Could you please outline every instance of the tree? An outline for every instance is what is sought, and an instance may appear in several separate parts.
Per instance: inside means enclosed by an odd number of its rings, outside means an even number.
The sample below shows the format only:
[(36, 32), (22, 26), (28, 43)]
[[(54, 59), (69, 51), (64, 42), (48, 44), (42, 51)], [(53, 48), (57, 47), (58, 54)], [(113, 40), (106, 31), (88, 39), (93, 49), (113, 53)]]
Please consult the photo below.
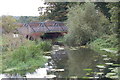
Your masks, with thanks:
[(62, 21), (68, 20), (67, 19), (68, 7), (71, 7), (77, 4), (81, 4), (80, 3), (74, 2), (46, 2), (45, 4), (49, 6), (46, 8), (46, 10), (45, 14), (47, 14), (47, 18), (51, 20)]
[(50, 8), (46, 8), (49, 9), (48, 18), (52, 20), (61, 21), (63, 21), (67, 19), (66, 12), (67, 14), (67, 8), (68, 10), (67, 5), (69, 3), (65, 2), (55, 3), (51, 2), (53, 3), (48, 3), (49, 7)]
[(39, 18), (34, 16), (20, 16), (17, 21), (21, 23), (28, 23), (34, 21), (39, 21)]
[(114, 32), (120, 34), (120, 32), (118, 28), (119, 28), (118, 25), (119, 27), (118, 23), (119, 25), (119, 20), (120, 8), (119, 10), (120, 6), (120, 2), (115, 2), (117, 3), (110, 3), (108, 4), (108, 8), (110, 8), (109, 14), (110, 12), (111, 16), (110, 19), (111, 21), (113, 29), (114, 27)]
[(104, 34), (110, 35), (113, 34), (112, 29), (110, 25), (110, 22), (108, 18), (105, 17), (107, 16), (103, 16), (105, 15), (101, 12), (99, 12), (100, 18), (100, 23), (99, 21), (101, 28), (101, 32)]
[(110, 3), (108, 4), (108, 8), (110, 8), (109, 14), (110, 12), (111, 15), (110, 20), (111, 18), (111, 27), (113, 27), (115, 35), (116, 34), (117, 34), (116, 38), (118, 39), (118, 49), (119, 47), (118, 51), (119, 49), (118, 54), (119, 54), (118, 58), (118, 62), (120, 62), (120, 25), (119, 27), (120, 23), (120, 15), (119, 17), (120, 13), (120, 8), (119, 10), (120, 6), (120, 2), (113, 2), (115, 3)]
[[(68, 28), (69, 35), (68, 33), (65, 37), (66, 41), (65, 39), (66, 43), (68, 43), (70, 45), (76, 45), (81, 44), (79, 45), (84, 45), (98, 37), (102, 35), (103, 34), (103, 30), (104, 28), (102, 26), (103, 24), (106, 25), (109, 23), (106, 24), (105, 22), (101, 22), (103, 19), (106, 19), (103, 14), (102, 14), (97, 10), (95, 9), (96, 5), (95, 7), (94, 3), (85, 3), (82, 5), (78, 5), (74, 7), (72, 7), (70, 8), (67, 16), (68, 16), (67, 25), (69, 29)], [(103, 18), (100, 17), (104, 16), (103, 17)], [(105, 21), (107, 20), (103, 20)], [(104, 27), (106, 27), (105, 25)]]
[(40, 17), (39, 15), (39, 20), (42, 22), (48, 20), (47, 16), (45, 15), (41, 15)]
[(109, 2), (97, 2), (93, 3), (95, 4), (97, 9), (98, 9), (108, 18), (110, 18), (110, 13), (109, 12), (110, 8), (107, 7), (108, 3)]
[(2, 28), (6, 31), (4, 32), (9, 33), (15, 30), (18, 26), (16, 24), (16, 19), (12, 16), (2, 16)]

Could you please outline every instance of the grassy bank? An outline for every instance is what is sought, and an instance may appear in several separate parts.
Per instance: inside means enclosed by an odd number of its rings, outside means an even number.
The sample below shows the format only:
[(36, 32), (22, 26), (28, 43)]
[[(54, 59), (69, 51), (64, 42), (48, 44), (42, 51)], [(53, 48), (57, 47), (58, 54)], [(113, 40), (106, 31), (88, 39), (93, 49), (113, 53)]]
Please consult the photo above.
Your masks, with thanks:
[(40, 41), (34, 42), (36, 41), (31, 41), (27, 40), (22, 37), (20, 38), (21, 37), (17, 38), (13, 38), (13, 41), (12, 38), (11, 36), (11, 42), (10, 39), (2, 38), (5, 39), (3, 43), (1, 44), (3, 44), (2, 59), (2, 72), (5, 73), (16, 73), (16, 72), (18, 73), (22, 71), (22, 73), (24, 73), (28, 72), (32, 70), (33, 71), (39, 67), (42, 67), (47, 60), (47, 59), (44, 58), (43, 55), (44, 52), (47, 51), (51, 50), (51, 43), (47, 41)]
[(103, 36), (90, 43), (90, 46), (96, 48), (100, 49), (107, 48), (111, 50), (118, 50), (117, 43), (118, 43), (116, 38), (115, 35), (111, 35), (111, 36), (106, 35), (104, 36)]
[(115, 60), (117, 60), (117, 56), (116, 56), (118, 49), (118, 44), (117, 46), (118, 42), (116, 38), (116, 35), (110, 35), (112, 36), (107, 35), (105, 36), (103, 36), (90, 43), (88, 46), (97, 52), (102, 53), (100, 54), (105, 54), (114, 59)]
[[(119, 60), (118, 62), (119, 54), (116, 52), (119, 50), (118, 47), (118, 42), (116, 38), (116, 35), (110, 35), (112, 36), (105, 35), (107, 36), (102, 36), (102, 37), (97, 39), (89, 44), (90, 48), (94, 49), (93, 50), (97, 52), (101, 55), (107, 55), (108, 59), (109, 58), (111, 59), (107, 62), (114, 61), (115, 63), (113, 64), (118, 63), (119, 66)], [(119, 79), (120, 75), (120, 68), (118, 67), (113, 68), (114, 72), (115, 70), (116, 75), (110, 75), (110, 73), (107, 74), (107, 77), (111, 78), (119, 76), (118, 77)]]

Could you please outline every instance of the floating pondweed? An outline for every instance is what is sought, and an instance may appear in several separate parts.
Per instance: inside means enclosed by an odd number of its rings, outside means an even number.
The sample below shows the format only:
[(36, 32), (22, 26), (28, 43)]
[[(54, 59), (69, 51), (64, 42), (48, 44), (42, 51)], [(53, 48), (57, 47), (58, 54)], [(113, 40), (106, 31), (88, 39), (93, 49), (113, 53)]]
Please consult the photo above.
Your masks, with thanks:
[(112, 58), (103, 58), (103, 60), (107, 61), (111, 59)]
[(102, 57), (107, 57), (107, 55), (102, 55)]
[(112, 65), (114, 63), (104, 63), (107, 65)]
[(107, 68), (103, 65), (98, 65), (95, 67), (102, 68)]
[(109, 68), (107, 69), (113, 70), (115, 68)]
[(98, 72), (95, 74), (100, 75), (105, 74), (102, 72)]
[(120, 64), (112, 64), (112, 66), (120, 67)]
[(90, 73), (86, 73), (86, 75), (90, 75)]
[(86, 69), (82, 69), (86, 71), (91, 71), (93, 69), (88, 69), (90, 68)]
[(119, 77), (115, 74), (117, 73), (110, 72), (112, 73), (107, 73), (105, 76), (109, 78), (117, 78)]

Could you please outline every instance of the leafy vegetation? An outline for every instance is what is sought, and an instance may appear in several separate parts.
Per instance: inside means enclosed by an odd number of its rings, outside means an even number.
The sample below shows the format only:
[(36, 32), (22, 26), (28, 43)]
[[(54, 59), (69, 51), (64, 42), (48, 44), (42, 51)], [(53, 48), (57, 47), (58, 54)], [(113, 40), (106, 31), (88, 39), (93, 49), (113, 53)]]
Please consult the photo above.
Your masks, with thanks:
[[(117, 44), (119, 41), (119, 33), (118, 20), (118, 15), (120, 10), (118, 9), (119, 7), (119, 2), (113, 3), (102, 2), (96, 3), (98, 2), (92, 3), (86, 3), (68, 2), (63, 2), (59, 3), (53, 2), (48, 2), (47, 5), (50, 5), (47, 7), (47, 11), (46, 11), (48, 19), (64, 21), (67, 20), (67, 25), (69, 28), (69, 34), (65, 36), (63, 41), (68, 45), (71, 46), (79, 45), (83, 45), (88, 44), (97, 39), (103, 36), (104, 38), (104, 35), (108, 35), (110, 37), (111, 34), (111, 38), (109, 39), (115, 38), (115, 40), (118, 36), (118, 40)], [(63, 16), (61, 16), (63, 12), (67, 12), (63, 14), (65, 15)], [(63, 7), (65, 7), (65, 10), (63, 10)], [(107, 46), (108, 44), (112, 44), (110, 43), (109, 43), (105, 45)], [(66, 14), (68, 16), (65, 18)], [(73, 43), (75, 44), (71, 44), (71, 42)], [(115, 34), (117, 33), (118, 35)], [(101, 43), (102, 45), (102, 42)]]
[[(67, 25), (69, 29), (69, 34), (65, 36), (65, 40), (68, 45), (71, 46), (80, 45), (84, 45), (91, 41), (95, 40), (98, 37), (104, 34), (100, 32), (106, 32), (107, 29), (104, 28), (104, 26), (110, 27), (108, 25), (109, 23), (102, 13), (98, 11), (95, 9), (95, 5), (92, 3), (86, 3), (84, 4), (79, 6), (79, 5), (76, 6), (69, 9), (68, 16)], [(73, 44), (70, 43), (72, 42)], [(75, 15), (77, 16), (74, 16)]]
[(118, 62), (120, 62), (120, 26), (119, 28), (120, 23), (119, 19), (120, 19), (119, 15), (120, 13), (119, 6), (120, 8), (120, 2), (116, 2), (114, 3), (110, 3), (108, 4), (108, 8), (110, 8), (110, 11), (109, 11), (111, 15), (111, 17), (110, 18), (112, 23), (111, 24), (113, 30), (116, 35), (117, 33), (116, 37), (118, 41), (118, 51), (119, 49), (118, 53), (119, 55)]
[(93, 4), (95, 4), (97, 9), (99, 9), (109, 20), (110, 16), (110, 15), (109, 11), (111, 9), (106, 6), (110, 3), (108, 2), (96, 2)]
[(15, 18), (12, 16), (2, 16), (2, 27), (5, 31), (5, 33), (9, 33), (14, 31), (18, 26), (15, 24), (17, 22)]
[(21, 17), (16, 17), (17, 21), (17, 22), (22, 23), (27, 23), (32, 22), (39, 21), (39, 18), (34, 16), (19, 16)]
[[(4, 61), (3, 59), (4, 66), (3, 67), (3, 72), (7, 72), (8, 71), (9, 73), (9, 69), (13, 69), (12, 68), (17, 70), (21, 70), (25, 69), (26, 70), (32, 67), (35, 68), (36, 68), (43, 65), (46, 61), (45, 57), (44, 59), (43, 57), (42, 53), (43, 55), (43, 50), (33, 42), (28, 42), (28, 45), (21, 46), (17, 49), (11, 52), (11, 53), (6, 53), (7, 55), (3, 56)], [(9, 54), (11, 55), (8, 56), (8, 54)]]
[[(58, 2), (60, 3), (52, 2), (46, 2), (45, 4), (49, 6), (46, 8), (46, 12), (42, 15), (46, 15), (46, 19), (47, 18), (51, 20), (64, 21), (66, 21), (68, 19), (67, 15), (69, 11), (68, 8), (73, 7), (76, 5), (80, 5), (86, 3), (84, 2)], [(93, 3), (95, 4), (97, 9), (101, 11), (107, 18), (110, 18), (110, 13), (109, 12), (110, 8), (106, 7), (109, 3), (107, 2), (97, 2)], [(43, 6), (42, 8), (44, 8)]]
[(50, 51), (52, 48), (51, 42), (49, 41), (41, 41), (38, 45), (38, 47), (44, 51)]
[(106, 36), (102, 36), (102, 37), (97, 39), (94, 41), (90, 43), (91, 47), (97, 48), (100, 49), (109, 48), (113, 50), (118, 50), (118, 43), (116, 38), (115, 35), (110, 35), (112, 36), (104, 35)]
[[(25, 70), (33, 70), (33, 72), (36, 68), (41, 67), (42, 67), (45, 62), (47, 61), (43, 56), (44, 51), (48, 51), (51, 50), (51, 46), (50, 42), (44, 41), (40, 41), (37, 43), (34, 41), (30, 41), (26, 39), (20, 39), (24, 36), (19, 35), (19, 37), (18, 38), (13, 38), (11, 34), (8, 35), (8, 34), (5, 35), (4, 33), (3, 39), (4, 41), (2, 45), (3, 45), (2, 61), (3, 65), (2, 63), (2, 71), (6, 73), (7, 72), (11, 72)], [(14, 39), (14, 41), (12, 40)], [(25, 71), (24, 73), (26, 73)]]
[(49, 5), (48, 9), (47, 7), (47, 12), (46, 12), (48, 19), (53, 20), (59, 21), (63, 21), (67, 19), (66, 13), (67, 15), (67, 8), (68, 10), (67, 5), (69, 3), (65, 2), (67, 3), (62, 2), (64, 3), (49, 2), (45, 4)]
[(71, 7), (77, 4), (81, 4), (82, 3), (72, 2), (57, 2), (59, 3), (53, 2), (46, 2), (45, 4), (49, 6), (46, 8), (46, 13), (45, 11), (46, 18), (51, 19), (49, 20), (62, 21), (66, 21), (68, 17), (67, 16), (68, 11), (68, 7)]
[[(69, 46), (77, 46), (86, 45), (90, 45), (90, 47), (96, 51), (101, 55), (106, 55), (113, 60), (109, 60), (111, 61), (116, 61), (114, 62), (119, 63), (120, 61), (120, 50), (119, 52), (120, 44), (120, 36), (119, 26), (119, 21), (118, 16), (120, 12), (120, 10), (118, 10), (119, 6), (119, 5), (118, 1), (117, 3), (104, 3), (102, 7), (101, 4), (102, 3), (86, 3), (79, 5), (73, 6), (68, 9), (67, 19), (68, 33), (70, 34), (65, 35), (63, 39), (58, 39), (61, 41), (62, 41)], [(120, 74), (119, 72), (117, 72), (115, 73)], [(103, 50), (106, 49), (105, 51), (100, 51)], [(110, 75), (109, 78), (111, 78)], [(120, 75), (115, 75), (118, 76)], [(119, 67), (118, 70), (119, 71)], [(106, 52), (107, 51), (109, 52)]]

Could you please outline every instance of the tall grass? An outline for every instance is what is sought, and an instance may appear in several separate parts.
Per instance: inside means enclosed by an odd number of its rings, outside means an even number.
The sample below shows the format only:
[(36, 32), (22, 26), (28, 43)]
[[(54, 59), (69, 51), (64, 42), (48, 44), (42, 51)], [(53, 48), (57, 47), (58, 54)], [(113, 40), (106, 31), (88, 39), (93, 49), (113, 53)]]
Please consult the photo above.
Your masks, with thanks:
[[(2, 72), (4, 73), (9, 72), (9, 73), (17, 71), (18, 72), (22, 71), (20, 70), (25, 70), (25, 73), (28, 72), (29, 68), (30, 69), (34, 71), (36, 68), (41, 67), (42, 67), (45, 62), (47, 61), (43, 56), (44, 51), (48, 51), (51, 50), (51, 43), (47, 41), (39, 41), (37, 44), (35, 41), (31, 41), (23, 39), (18, 38), (14, 40), (12, 40), (12, 36), (10, 40), (5, 40), (6, 44), (5, 43), (3, 44), (8, 46), (5, 46), (6, 48), (2, 54)], [(9, 37), (8, 35), (7, 39)], [(13, 43), (13, 45), (10, 44)]]
[(112, 49), (117, 50), (118, 46), (118, 42), (116, 36), (117, 35), (110, 35), (112, 36), (105, 35), (107, 36), (103, 36), (90, 43), (90, 46), (94, 48), (103, 49), (104, 48), (108, 48)]
[(46, 59), (42, 57), (44, 56), (41, 54), (43, 54), (43, 50), (38, 45), (37, 46), (35, 42), (28, 42), (28, 45), (21, 46), (17, 49), (10, 53), (12, 54), (8, 56), (7, 57), (5, 62), (4, 60), (5, 64), (4, 62), (4, 67), (3, 71), (7, 69), (16, 68), (16, 70), (19, 70), (28, 69), (32, 67), (33, 69), (41, 66), (46, 62)]
[(50, 51), (52, 48), (51, 42), (49, 41), (40, 41), (37, 46), (38, 47), (44, 51)]
[(102, 55), (109, 55), (107, 56), (113, 59), (111, 60), (117, 61), (119, 57), (120, 56), (116, 56), (118, 55), (111, 52), (107, 52), (100, 49), (106, 49), (116, 51), (118, 51), (118, 44), (117, 39), (115, 35), (106, 35), (105, 37), (105, 35), (97, 39), (89, 44), (87, 45), (95, 51), (101, 54)]

